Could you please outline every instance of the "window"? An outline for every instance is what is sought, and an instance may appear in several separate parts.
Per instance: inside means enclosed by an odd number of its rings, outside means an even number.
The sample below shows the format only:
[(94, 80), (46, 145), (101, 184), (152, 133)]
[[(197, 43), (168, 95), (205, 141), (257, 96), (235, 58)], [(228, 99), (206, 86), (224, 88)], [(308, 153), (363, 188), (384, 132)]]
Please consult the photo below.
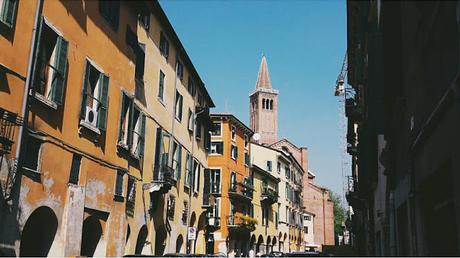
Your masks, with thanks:
[(132, 176), (128, 176), (127, 196), (127, 202), (134, 204), (135, 200), (136, 192), (136, 179)]
[(213, 122), (213, 130), (211, 131), (211, 135), (214, 136), (221, 136), (222, 124), (219, 120), (218, 122)]
[(177, 91), (176, 91), (175, 108), (175, 116), (180, 122), (182, 119), (182, 114), (183, 96)]
[(210, 217), (219, 218), (221, 217), (220, 206), (221, 200), (220, 198), (216, 198), (215, 201), (215, 203), (213, 207), (211, 212), (210, 213)]
[(178, 78), (182, 81), (183, 79), (184, 69), (183, 64), (179, 61), (177, 61), (177, 65), (176, 63), (177, 67), (176, 74)]
[(184, 201), (184, 207), (182, 213), (182, 219), (181, 217), (182, 223), (183, 225), (187, 225), (187, 221), (189, 208), (188, 203), (187, 201)]
[(245, 149), (248, 149), (249, 145), (249, 137), (246, 133), (244, 136), (244, 143)]
[(236, 145), (232, 145), (231, 148), (231, 157), (233, 160), (237, 160), (238, 156), (238, 149)]
[(231, 128), (231, 136), (233, 141), (237, 140), (236, 139), (236, 127), (232, 125)]
[(200, 185), (200, 183), (199, 178), (200, 180), (201, 167), (200, 163), (196, 160), (194, 160), (194, 190), (197, 194), (198, 193)]
[(245, 157), (245, 165), (249, 166), (250, 164), (250, 156), (248, 152), (249, 151), (245, 151), (245, 155), (244, 153)]
[(164, 101), (164, 94), (165, 78), (165, 74), (160, 69), (159, 80), (158, 97), (161, 101)]
[(305, 233), (308, 234), (309, 233), (308, 226), (305, 226)]
[(174, 141), (173, 144), (173, 154), (172, 167), (174, 170), (174, 176), (176, 180), (179, 180), (181, 177), (181, 160), (182, 146), (178, 143)]
[(117, 170), (115, 182), (115, 187), (114, 200), (118, 201), (122, 201), (124, 200), (123, 191), (123, 180), (124, 174), (125, 172), (121, 170)]
[(200, 141), (201, 139), (201, 134), (202, 128), (200, 119), (195, 119), (195, 128), (196, 134), (195, 136), (197, 141)]
[(285, 167), (285, 175), (287, 179), (290, 179), (291, 175), (289, 166), (287, 164)]
[(17, 1), (19, 0), (0, 0), (0, 22), (9, 27), (11, 29), (14, 25), (16, 11)]
[(236, 174), (235, 172), (231, 172), (230, 181), (230, 191), (231, 191), (235, 192), (236, 190), (236, 182), (237, 184), (236, 178)]
[(126, 196), (126, 201), (125, 212), (127, 216), (132, 217), (134, 216), (135, 203), (136, 193), (136, 178), (128, 174), (128, 180)]
[(37, 171), (38, 173), (39, 169), (39, 163), (41, 148), (42, 142), (39, 140), (33, 137), (28, 137), (26, 143), (26, 148), (24, 153), (28, 154), (24, 156), (23, 167), (29, 170)]
[(108, 92), (109, 78), (98, 69), (91, 62), (87, 60), (86, 64), (84, 81), (82, 91), (80, 117), (81, 121), (80, 124), (98, 133), (102, 130), (106, 130), (107, 118)]
[(192, 78), (189, 75), (188, 80), (188, 91), (192, 97), (194, 97), (196, 92), (195, 84)]
[(145, 116), (142, 112), (141, 113), (135, 105), (134, 107), (133, 119), (132, 122), (133, 122), (132, 129), (132, 140), (131, 153), (134, 157), (139, 158), (143, 157), (144, 148), (145, 136)]
[(139, 21), (142, 27), (147, 31), (149, 31), (150, 25), (150, 14), (148, 11), (147, 13), (143, 13), (139, 14)]
[(135, 158), (139, 158), (143, 157), (144, 152), (145, 134), (145, 115), (140, 111), (138, 107), (134, 105), (134, 101), (123, 92), (122, 93), (122, 97), (120, 118), (119, 131), (118, 142), (118, 146), (131, 151), (131, 153)]
[(278, 212), (275, 212), (275, 229), (278, 229), (279, 220), (279, 216)]
[(168, 220), (172, 221), (174, 220), (175, 208), (175, 197), (171, 195), (170, 194), (167, 203), (167, 216)]
[(167, 170), (163, 170), (164, 167), (169, 165), (168, 163), (169, 159), (170, 145), (171, 139), (170, 141), (171, 136), (161, 128), (157, 128), (156, 137), (156, 142), (154, 164), (154, 180), (163, 180), (165, 175), (164, 176), (164, 171), (168, 171)]
[(186, 175), (185, 186), (189, 187), (193, 187), (194, 176), (193, 175), (193, 158), (189, 152), (187, 150), (186, 157)]
[(221, 173), (220, 169), (211, 169), (209, 170), (210, 174), (210, 192), (213, 193), (221, 193)]
[(138, 41), (137, 46), (135, 49), (136, 58), (135, 71), (135, 78), (143, 83), (144, 76), (145, 62), (145, 44), (139, 43)]
[(304, 218), (306, 221), (311, 221), (311, 216), (309, 215), (305, 215)]
[(78, 184), (80, 168), (81, 160), (81, 156), (79, 155), (73, 154), (69, 179), (69, 183), (76, 184)]
[(222, 155), (223, 155), (223, 142), (221, 141), (214, 141), (212, 142), (211, 143), (211, 154)]
[(280, 173), (281, 171), (281, 164), (278, 160), (277, 165), (277, 172)]
[(119, 18), (120, 12), (120, 3), (118, 0), (112, 1), (114, 0), (100, 0), (99, 3), (99, 11), (101, 14), (115, 31), (116, 30), (118, 29)]
[[(66, 82), (67, 59), (68, 43), (56, 30), (46, 23), (45, 19), (42, 17), (40, 28), (38, 34), (37, 52), (35, 58), (33, 81), (33, 88), (35, 92), (35, 97), (56, 110), (58, 105), (62, 105), (64, 97)], [(6, 0), (5, 4), (10, 0)]]
[(264, 225), (268, 226), (268, 221), (269, 211), (267, 206), (262, 206), (262, 225)]
[(194, 118), (194, 114), (191, 109), (189, 109), (188, 114), (188, 131), (192, 133), (193, 131), (194, 123), (193, 125)]
[(272, 172), (272, 161), (266, 161), (266, 163), (267, 171)]
[(160, 34), (160, 51), (161, 55), (162, 55), (167, 59), (168, 59), (169, 53), (169, 42), (166, 38), (166, 37), (162, 31)]

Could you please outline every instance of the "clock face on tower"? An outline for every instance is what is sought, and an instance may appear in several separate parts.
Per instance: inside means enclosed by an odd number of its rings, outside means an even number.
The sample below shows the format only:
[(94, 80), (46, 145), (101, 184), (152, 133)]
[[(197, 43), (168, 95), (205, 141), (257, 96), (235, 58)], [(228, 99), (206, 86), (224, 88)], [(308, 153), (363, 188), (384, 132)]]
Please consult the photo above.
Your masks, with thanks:
[(266, 57), (265, 54), (262, 58), (257, 79), (255, 91), (250, 96), (250, 126), (253, 131), (259, 135), (257, 141), (254, 137), (255, 141), (262, 144), (270, 144), (275, 142), (278, 140), (277, 135), (278, 114), (277, 110), (278, 104), (277, 99), (278, 95), (278, 91), (272, 88)]

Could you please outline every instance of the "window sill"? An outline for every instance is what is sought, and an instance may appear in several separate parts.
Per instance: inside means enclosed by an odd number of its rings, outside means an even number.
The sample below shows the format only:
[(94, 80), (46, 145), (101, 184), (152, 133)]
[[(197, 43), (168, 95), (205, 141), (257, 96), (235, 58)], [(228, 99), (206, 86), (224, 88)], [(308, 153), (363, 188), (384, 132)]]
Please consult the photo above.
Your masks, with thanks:
[(113, 200), (117, 202), (124, 202), (124, 197), (121, 195), (119, 195), (115, 194)]
[(160, 103), (161, 104), (166, 108), (166, 102), (161, 98), (157, 96), (157, 99)]
[(97, 135), (100, 135), (101, 133), (99, 129), (88, 123), (83, 120), (80, 120), (80, 126), (85, 128), (89, 130)]
[(211, 135), (211, 138), (220, 138), (223, 136), (220, 134), (218, 135)]
[(181, 123), (181, 119), (176, 116), (175, 115), (175, 120), (179, 122), (180, 123)]
[(46, 99), (42, 94), (35, 92), (34, 97), (39, 101), (49, 107), (55, 110), (57, 110), (57, 104), (53, 101)]
[(209, 153), (209, 156), (221, 156), (224, 154), (214, 153)]

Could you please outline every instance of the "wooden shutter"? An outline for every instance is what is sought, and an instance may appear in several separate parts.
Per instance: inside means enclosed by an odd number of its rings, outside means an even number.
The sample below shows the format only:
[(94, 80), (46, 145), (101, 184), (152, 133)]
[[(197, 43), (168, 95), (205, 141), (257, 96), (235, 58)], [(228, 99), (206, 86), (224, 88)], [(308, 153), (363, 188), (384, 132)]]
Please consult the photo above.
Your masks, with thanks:
[(7, 25), (8, 27), (12, 28), (14, 24), (16, 11), (17, 0), (4, 0), (3, 2), (3, 6), (0, 7), (1, 8), (0, 13), (0, 21)]
[(80, 119), (84, 120), (86, 113), (85, 115), (87, 103), (87, 91), (89, 79), (89, 74), (91, 69), (91, 65), (87, 60), (85, 66), (83, 83), (82, 87), (81, 100)]
[(139, 148), (139, 157), (143, 157), (144, 153), (145, 139), (145, 130), (146, 116), (142, 113), (140, 114), (141, 118), (141, 123), (140, 128), (141, 140), (140, 140), (138, 148)]
[(98, 111), (99, 115), (98, 120), (98, 128), (102, 130), (106, 130), (107, 119), (108, 101), (108, 93), (109, 77), (104, 74), (101, 73), (100, 76), (99, 80), (100, 80), (101, 87), (99, 87), (99, 99), (100, 103)]
[(57, 39), (56, 47), (57, 51), (57, 57), (54, 65), (58, 72), (54, 73), (54, 79), (53, 77), (52, 86), (53, 96), (52, 100), (57, 104), (62, 105), (64, 96), (66, 81), (67, 57), (68, 47), (68, 43), (63, 37), (59, 36)]
[(182, 147), (178, 142), (178, 151), (177, 149), (178, 153), (177, 168), (177, 180), (180, 180), (181, 178), (182, 166), (181, 162), (182, 164)]
[(160, 163), (161, 162), (160, 158), (162, 142), (163, 137), (162, 136), (162, 130), (161, 128), (157, 128), (156, 135), (156, 143), (154, 159), (154, 169), (153, 171), (154, 175), (154, 179), (159, 179)]
[(123, 92), (121, 92), (121, 97), (120, 104), (121, 102), (120, 109), (119, 123), (118, 136), (118, 141), (121, 141), (122, 139), (123, 122), (124, 112), (124, 108), (126, 104), (125, 101), (125, 93)]
[(34, 56), (34, 63), (33, 72), (32, 79), (33, 77), (32, 88), (35, 90), (39, 86), (40, 80), (40, 74), (42, 63), (42, 62), (39, 57), (41, 52), (42, 34), (44, 24), (45, 25), (43, 16), (41, 17), (38, 28), (37, 27), (36, 42), (36, 46)]

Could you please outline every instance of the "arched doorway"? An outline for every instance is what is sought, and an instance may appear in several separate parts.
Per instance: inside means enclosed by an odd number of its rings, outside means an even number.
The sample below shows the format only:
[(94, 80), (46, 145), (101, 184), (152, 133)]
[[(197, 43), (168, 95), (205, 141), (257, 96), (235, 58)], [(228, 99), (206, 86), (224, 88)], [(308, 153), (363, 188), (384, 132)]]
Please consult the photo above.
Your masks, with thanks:
[(176, 244), (176, 253), (181, 253), (181, 251), (184, 240), (182, 235), (180, 235), (177, 237)]
[(166, 240), (167, 234), (166, 230), (164, 226), (160, 226), (156, 231), (155, 244), (155, 256), (161, 256), (163, 255), (166, 244), (165, 242)]
[[(187, 253), (195, 253), (195, 247), (194, 249), (195, 243), (194, 245), (195, 240), (189, 240), (186, 247), (187, 249)], [(190, 219), (189, 227), (196, 227), (195, 222), (196, 224), (196, 213), (194, 212), (192, 212)]]
[(269, 254), (271, 251), (271, 239), (269, 235), (267, 238), (266, 247), (266, 252), (264, 253)]
[(263, 246), (263, 239), (262, 235), (259, 235), (256, 247), (256, 254), (258, 254), (262, 252), (262, 250), (261, 250)]
[[(277, 240), (276, 237), (273, 237), (272, 242), (272, 246), (271, 244), (272, 251), (275, 251), (276, 249), (277, 244)], [(279, 249), (278, 250), (279, 252)]]
[(136, 244), (135, 254), (137, 255), (142, 254), (142, 251), (146, 241), (148, 233), (146, 224), (145, 226), (144, 224), (139, 231), (139, 232)]
[(23, 229), (21, 237), (20, 250), (19, 256), (47, 256), (54, 240), (57, 231), (58, 223), (57, 217), (52, 209), (45, 206), (43, 206), (36, 209), (29, 217)]
[(128, 241), (131, 233), (130, 225), (128, 224), (127, 228), (127, 232), (126, 236), (125, 245)]
[(82, 257), (83, 256), (92, 257), (101, 238), (102, 234), (102, 227), (100, 223), (99, 219), (93, 216), (90, 216), (84, 220), (83, 225), (82, 231), (81, 250), (80, 252)]
[(255, 247), (256, 247), (255, 245), (256, 239), (255, 235), (252, 235), (250, 241), (250, 250), (254, 250), (255, 252)]

